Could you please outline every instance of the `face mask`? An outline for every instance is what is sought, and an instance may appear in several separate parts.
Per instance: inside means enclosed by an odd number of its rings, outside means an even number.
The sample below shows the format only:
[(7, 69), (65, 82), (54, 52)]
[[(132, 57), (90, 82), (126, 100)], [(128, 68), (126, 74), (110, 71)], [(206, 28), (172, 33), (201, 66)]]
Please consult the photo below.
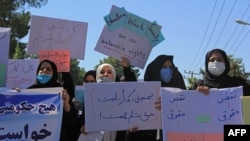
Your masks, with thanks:
[(225, 64), (222, 62), (209, 62), (208, 65), (208, 71), (212, 74), (216, 76), (218, 76), (222, 74), (225, 70)]
[(43, 74), (39, 74), (37, 75), (37, 79), (40, 83), (44, 84), (48, 82), (52, 77), (52, 75)]
[(100, 77), (98, 82), (112, 82), (114, 81), (110, 78), (108, 77)]
[(160, 76), (162, 81), (165, 81), (163, 82), (167, 83), (171, 80), (173, 72), (173, 70), (169, 68), (162, 68), (160, 72)]

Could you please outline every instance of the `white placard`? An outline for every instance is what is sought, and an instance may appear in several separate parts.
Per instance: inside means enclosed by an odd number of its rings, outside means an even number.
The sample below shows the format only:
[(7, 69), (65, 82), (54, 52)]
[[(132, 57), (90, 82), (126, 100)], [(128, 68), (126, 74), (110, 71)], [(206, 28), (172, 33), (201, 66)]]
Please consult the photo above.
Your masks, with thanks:
[(195, 90), (184, 90), (180, 91), (175, 89), (163, 88), (161, 90), (162, 99), (163, 125), (163, 136), (167, 141), (186, 140), (209, 141), (219, 141), (223, 140), (223, 133), (225, 124), (243, 124), (242, 117), (241, 96), (243, 95), (243, 91), (242, 87), (233, 87), (235, 88), (215, 89), (210, 89), (209, 95), (204, 95), (204, 94)]
[(28, 46), (27, 52), (33, 54), (39, 54), (40, 49), (41, 50), (58, 49), (66, 50), (70, 50), (70, 54), (71, 58), (84, 59), (86, 42), (87, 30), (88, 24), (84, 22), (73, 21), (67, 20), (44, 17), (32, 15), (31, 20), (31, 25), (29, 37)]
[(161, 128), (161, 111), (156, 110), (154, 104), (160, 95), (160, 82), (116, 82), (114, 83), (102, 83), (94, 84), (86, 83), (84, 88), (85, 110), (85, 126), (87, 131), (100, 131), (104, 130), (109, 131), (113, 131), (130, 129), (134, 127), (138, 127), (138, 130), (155, 129)]
[(28, 88), (30, 86), (35, 83), (36, 79), (36, 74), (37, 68), (39, 64), (39, 59), (32, 59), (28, 60), (18, 59), (9, 59), (8, 62), (8, 67), (7, 76), (6, 87), (11, 88), (12, 88), (16, 87), (22, 89)]

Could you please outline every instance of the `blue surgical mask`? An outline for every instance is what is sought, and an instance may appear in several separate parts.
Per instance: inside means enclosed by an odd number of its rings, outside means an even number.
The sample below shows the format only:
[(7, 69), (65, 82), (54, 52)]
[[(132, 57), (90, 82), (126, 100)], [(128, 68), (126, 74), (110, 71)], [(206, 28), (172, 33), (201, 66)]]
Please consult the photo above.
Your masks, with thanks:
[(39, 74), (37, 75), (37, 79), (40, 83), (44, 84), (48, 82), (49, 82), (50, 79), (51, 81), (52, 75), (43, 74)]
[(113, 79), (112, 79), (108, 77), (100, 77), (98, 82), (113, 82)]
[(173, 70), (170, 68), (162, 68), (160, 72), (160, 76), (162, 81), (166, 82), (164, 83), (169, 83), (169, 82), (171, 79), (173, 74)]

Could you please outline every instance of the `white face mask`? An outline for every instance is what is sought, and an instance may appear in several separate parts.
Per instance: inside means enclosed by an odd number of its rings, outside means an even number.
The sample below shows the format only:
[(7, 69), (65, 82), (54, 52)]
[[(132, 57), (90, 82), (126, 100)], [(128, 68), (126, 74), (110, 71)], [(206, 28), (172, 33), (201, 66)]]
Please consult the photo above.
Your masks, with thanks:
[(114, 82), (111, 78), (107, 77), (100, 77), (98, 80), (98, 82)]
[(208, 71), (212, 74), (216, 76), (218, 76), (222, 74), (225, 70), (225, 63), (223, 62), (209, 62), (208, 65)]

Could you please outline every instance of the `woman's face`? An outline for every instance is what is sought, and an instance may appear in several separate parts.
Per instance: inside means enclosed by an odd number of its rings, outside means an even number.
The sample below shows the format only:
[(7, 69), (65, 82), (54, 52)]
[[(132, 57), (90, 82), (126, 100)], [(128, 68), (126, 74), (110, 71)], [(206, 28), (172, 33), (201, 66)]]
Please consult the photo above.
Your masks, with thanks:
[(40, 69), (39, 70), (38, 74), (42, 74), (53, 75), (53, 70), (51, 64), (47, 62), (43, 62), (41, 65)]
[(224, 58), (223, 57), (221, 54), (222, 53), (215, 52), (211, 53), (211, 54), (209, 58), (208, 62), (216, 62), (214, 61), (219, 62), (224, 62)]
[(93, 75), (88, 75), (87, 74), (86, 79), (84, 83), (95, 83), (96, 81)]
[(104, 66), (100, 72), (99, 77), (107, 77), (113, 80), (114, 80), (114, 75), (111, 68), (108, 66)]
[(163, 65), (162, 68), (172, 68), (173, 66), (172, 62), (170, 60), (166, 60)]

